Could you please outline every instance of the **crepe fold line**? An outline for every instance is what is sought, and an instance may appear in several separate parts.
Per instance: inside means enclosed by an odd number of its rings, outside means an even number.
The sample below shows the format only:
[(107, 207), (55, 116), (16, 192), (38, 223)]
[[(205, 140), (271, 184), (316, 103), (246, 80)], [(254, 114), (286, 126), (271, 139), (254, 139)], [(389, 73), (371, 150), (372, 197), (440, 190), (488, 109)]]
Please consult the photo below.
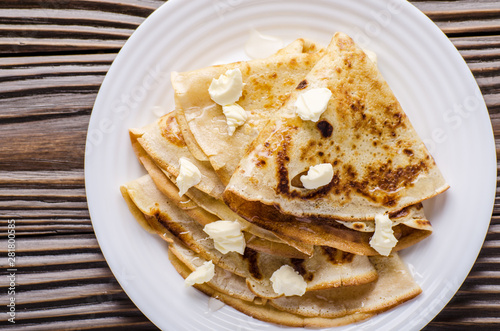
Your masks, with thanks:
[[(300, 39), (290, 45), (283, 50), (268, 58), (213, 66), (189, 72), (173, 73), (171, 79), (175, 94), (178, 122), (190, 148), (195, 145), (201, 149), (213, 167), (223, 184), (227, 184), (239, 161), (267, 121), (270, 115), (279, 108), (307, 73), (321, 57), (323, 53), (323, 48), (312, 42)], [(241, 98), (237, 102), (246, 112), (248, 117), (244, 125), (236, 129), (231, 137), (227, 132), (227, 123), (221, 107), (211, 99), (208, 90), (212, 80), (218, 78), (228, 70), (237, 68), (241, 70), (244, 85)], [(195, 152), (194, 156), (200, 156)]]
[(376, 272), (367, 257), (355, 255), (326, 248), (317, 247), (312, 257), (306, 259), (288, 258), (256, 251), (247, 247), (243, 256), (234, 252), (223, 254), (216, 250), (213, 242), (203, 230), (202, 226), (180, 209), (152, 185), (152, 179), (146, 175), (124, 186), (131, 199), (139, 210), (143, 213), (144, 217), (161, 236), (171, 242), (177, 240), (204, 259), (211, 260), (214, 264), (239, 276), (244, 277), (250, 290), (260, 297), (268, 299), (276, 298), (280, 296), (273, 291), (270, 279), (273, 273), (283, 265), (289, 265), (302, 274), (307, 284), (307, 291), (311, 291), (334, 287), (359, 285), (374, 281), (377, 277)]
[[(228, 294), (233, 292), (228, 289), (227, 282), (221, 287), (219, 282), (209, 282), (205, 284), (194, 284), (196, 288), (246, 314), (264, 321), (290, 326), (325, 327), (343, 325), (366, 319), (411, 299), (421, 293), (420, 287), (415, 283), (397, 254), (386, 257), (372, 257), (371, 259), (380, 275), (376, 281), (363, 285), (308, 292), (302, 297), (293, 296), (261, 301), (254, 301), (238, 299)], [(186, 260), (172, 249), (169, 253), (169, 258), (180, 275), (185, 279), (193, 269), (182, 263)], [(216, 275), (221, 270), (217, 269), (215, 277), (231, 278), (231, 283), (242, 283), (242, 278), (232, 274)]]
[[(225, 189), (224, 196), (229, 206), (234, 209), (233, 202), (242, 200), (260, 203), (278, 209), (281, 213), (305, 219), (317, 218), (346, 221), (373, 221), (376, 214), (392, 213), (430, 198), (446, 190), (448, 186), (430, 154), (411, 124), (396, 98), (374, 63), (369, 60), (363, 50), (356, 46), (352, 39), (343, 33), (336, 33), (324, 55), (314, 66), (299, 86), (290, 94), (281, 108), (273, 114), (238, 165)], [(333, 92), (328, 105), (318, 122), (304, 121), (295, 114), (295, 102), (300, 95), (316, 88), (326, 88)], [(330, 183), (315, 189), (305, 189), (295, 181), (311, 167), (322, 163), (332, 164), (333, 178)]]
[[(231, 200), (225, 200), (229, 205), (238, 210), (240, 215), (252, 223), (270, 231), (285, 242), (306, 254), (311, 254), (308, 250), (303, 250), (304, 244), (313, 245), (328, 246), (348, 252), (361, 255), (378, 255), (379, 253), (371, 247), (370, 242), (373, 232), (363, 232), (351, 229), (336, 221), (325, 219), (300, 218), (281, 213), (277, 208), (253, 201), (247, 201), (236, 196), (230, 196)], [(394, 234), (398, 241), (392, 251), (398, 251), (411, 246), (429, 236), (433, 232), (429, 222), (423, 215), (422, 205), (418, 204), (404, 209), (393, 215), (404, 214), (401, 218), (401, 223), (393, 227)], [(407, 226), (408, 222), (418, 228)]]

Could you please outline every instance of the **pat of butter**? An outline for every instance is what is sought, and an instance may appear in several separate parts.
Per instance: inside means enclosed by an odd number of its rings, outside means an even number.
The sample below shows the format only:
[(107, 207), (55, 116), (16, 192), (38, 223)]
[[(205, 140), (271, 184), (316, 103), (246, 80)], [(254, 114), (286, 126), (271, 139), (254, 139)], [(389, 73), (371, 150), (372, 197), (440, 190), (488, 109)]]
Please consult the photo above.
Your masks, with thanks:
[(245, 250), (246, 244), (243, 234), (241, 231), (241, 225), (236, 221), (221, 220), (207, 224), (204, 228), (203, 231), (209, 235), (209, 237), (213, 239), (215, 248), (221, 253), (226, 254), (233, 251), (243, 255)]
[(392, 248), (395, 247), (398, 241), (395, 237), (392, 228), (393, 223), (387, 214), (377, 214), (375, 217), (375, 231), (370, 241), (370, 246), (376, 250), (380, 255), (387, 256), (391, 253)]
[(209, 281), (214, 277), (215, 273), (215, 267), (212, 261), (207, 261), (202, 265), (198, 267), (186, 278), (184, 282), (186, 286), (191, 286), (195, 284), (202, 284)]
[(243, 125), (247, 119), (247, 114), (241, 106), (237, 104), (227, 105), (223, 106), (223, 112), (226, 117), (226, 121), (228, 126), (228, 132), (229, 136), (232, 136), (237, 127)]
[(333, 178), (333, 166), (329, 163), (324, 163), (310, 167), (307, 174), (300, 177), (301, 182), (306, 189), (315, 189), (325, 185), (329, 184)]
[(290, 265), (284, 265), (274, 272), (270, 279), (272, 283), (272, 287), (276, 294), (283, 294), (286, 296), (291, 296), (295, 295), (302, 296), (306, 292), (307, 284), (304, 280), (302, 276), (297, 273)]
[(212, 100), (218, 104), (224, 106), (232, 104), (239, 100), (242, 95), (243, 85), (242, 78), (242, 74), (239, 68), (228, 70), (217, 79), (214, 78), (212, 81), (208, 91)]
[(316, 89), (311, 89), (299, 95), (295, 103), (295, 110), (297, 114), (301, 119), (306, 120), (310, 120), (314, 122), (317, 122), (322, 114), (326, 109), (329, 101), (332, 95), (332, 93), (329, 89), (325, 88), (314, 88)]
[(189, 188), (198, 184), (201, 180), (201, 173), (197, 167), (185, 157), (181, 157), (179, 161), (180, 165), (179, 174), (176, 179), (176, 184), (179, 190), (179, 197), (185, 194)]

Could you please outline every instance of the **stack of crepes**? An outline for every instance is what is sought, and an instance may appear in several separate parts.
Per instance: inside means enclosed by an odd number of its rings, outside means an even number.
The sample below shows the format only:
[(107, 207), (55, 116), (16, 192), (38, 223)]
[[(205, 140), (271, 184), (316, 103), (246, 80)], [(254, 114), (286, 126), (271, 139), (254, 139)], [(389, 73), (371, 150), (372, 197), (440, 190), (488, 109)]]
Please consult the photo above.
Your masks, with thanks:
[[(368, 318), (417, 296), (421, 291), (396, 252), (422, 240), (432, 232), (430, 222), (425, 218), (421, 202), (445, 191), (448, 187), (433, 159), (418, 136), (378, 69), (375, 58), (360, 48), (344, 33), (336, 33), (327, 49), (304, 39), (297, 40), (268, 58), (214, 66), (189, 72), (171, 74), (177, 108), (146, 127), (129, 130), (136, 155), (149, 174), (121, 187), (122, 193), (136, 219), (146, 230), (159, 235), (168, 242), (169, 258), (178, 272), (198, 289), (255, 318), (284, 325), (322, 327), (343, 325)], [(208, 91), (221, 79), (228, 81), (235, 72), (241, 73), (241, 92), (236, 101), (229, 100), (245, 113), (232, 118), (226, 106)], [(222, 222), (225, 226), (210, 232), (207, 225), (216, 225)], [(324, 108), (320, 114), (311, 115), (317, 107)], [(191, 178), (186, 185), (180, 177)]]

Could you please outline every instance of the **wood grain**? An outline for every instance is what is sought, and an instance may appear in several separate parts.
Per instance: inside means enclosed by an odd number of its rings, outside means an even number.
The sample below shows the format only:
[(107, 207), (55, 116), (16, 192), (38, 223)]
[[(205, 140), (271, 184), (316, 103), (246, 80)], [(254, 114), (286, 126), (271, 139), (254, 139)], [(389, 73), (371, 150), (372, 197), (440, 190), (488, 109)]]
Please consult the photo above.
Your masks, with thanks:
[[(8, 220), (16, 219), (18, 284), (19, 289), (16, 322), (8, 328), (13, 330), (100, 329), (127, 329), (156, 330), (155, 326), (139, 311), (122, 290), (109, 269), (94, 235), (86, 203), (83, 170), (85, 142), (88, 123), (97, 92), (114, 58), (127, 39), (143, 20), (164, 2), (159, 0), (1, 0), (0, 5), (0, 150), (0, 254), (6, 254)], [(500, 152), (500, 5), (498, 1), (459, 0), (455, 1), (411, 1), (414, 5), (434, 21), (450, 39), (468, 64), (482, 91), (491, 117), (497, 148)], [(441, 313), (427, 326), (425, 330), (451, 330), (475, 328), (500, 329), (500, 195), (497, 194), (491, 224), (482, 250), (469, 276), (455, 296)], [(4, 267), (0, 275), (0, 302), (5, 302), (8, 285)], [(0, 325), (5, 326), (7, 315), (1, 313)]]

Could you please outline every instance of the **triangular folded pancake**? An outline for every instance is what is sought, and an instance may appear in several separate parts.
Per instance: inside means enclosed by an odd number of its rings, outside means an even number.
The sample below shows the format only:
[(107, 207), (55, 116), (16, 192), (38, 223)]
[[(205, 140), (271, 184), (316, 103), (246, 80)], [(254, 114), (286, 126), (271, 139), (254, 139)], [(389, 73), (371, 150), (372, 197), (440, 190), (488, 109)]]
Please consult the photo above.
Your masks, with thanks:
[[(364, 232), (351, 229), (336, 221), (300, 218), (280, 213), (277, 208), (257, 202), (243, 200), (236, 196), (232, 196), (237, 199), (231, 200), (231, 206), (237, 209), (240, 215), (256, 225), (272, 232), (286, 243), (308, 255), (308, 251), (303, 251), (304, 244), (326, 246), (361, 255), (379, 255), (377, 251), (370, 246), (370, 242), (373, 232)], [(425, 218), (421, 204), (417, 204), (406, 208), (396, 213), (389, 215), (397, 220), (398, 214), (402, 215), (400, 223), (393, 227), (394, 235), (398, 241), (392, 251), (397, 251), (411, 246), (429, 236), (432, 232), (429, 221)], [(416, 227), (410, 227), (405, 223), (410, 223)]]
[[(287, 100), (283, 106), (267, 124), (253, 143), (251, 149), (241, 160), (226, 189), (224, 196), (229, 206), (234, 209), (234, 201), (241, 200), (256, 202), (279, 209), (281, 213), (306, 219), (351, 220), (373, 220), (376, 214), (392, 213), (425, 200), (445, 191), (448, 187), (433, 159), (418, 136), (394, 95), (374, 63), (370, 61), (364, 52), (345, 34), (336, 33), (325, 54)], [(327, 88), (333, 93), (326, 110), (317, 122), (303, 120), (295, 114), (295, 102), (300, 94), (315, 88)], [(322, 163), (330, 163), (333, 167), (333, 178), (330, 183), (317, 189), (306, 189), (297, 184), (297, 178), (304, 174), (310, 167)]]
[(370, 258), (376, 269), (379, 276), (377, 281), (353, 287), (343, 287), (311, 292), (307, 292), (301, 297), (294, 296), (277, 298), (270, 301), (271, 305), (281, 310), (295, 313), (299, 310), (301, 315), (312, 317), (339, 317), (345, 314), (362, 313), (378, 313), (391, 308), (418, 295), (422, 292), (421, 288), (415, 282), (404, 264), (396, 253), (388, 257), (376, 256)]
[[(185, 115), (192, 111), (188, 109), (185, 113), (181, 107), (176, 114), (177, 120), (181, 129), (182, 134), (185, 142), (192, 155), (197, 159), (201, 161), (207, 161), (209, 160), (205, 153), (200, 147), (197, 142), (195, 137), (191, 131)], [(314, 48), (318, 46), (313, 43), (302, 39), (298, 39), (281, 49), (276, 53), (267, 58), (267, 61), (271, 59), (275, 56), (281, 56), (289, 55), (312, 52), (319, 51)]]
[(267, 298), (273, 298), (280, 297), (272, 290), (270, 278), (274, 271), (285, 264), (291, 265), (303, 275), (308, 285), (307, 290), (313, 290), (343, 286), (351, 286), (368, 283), (375, 280), (378, 276), (367, 257), (339, 252), (326, 248), (317, 248), (314, 255), (308, 259), (287, 258), (256, 251), (247, 247), (243, 256), (234, 252), (223, 254), (215, 249), (213, 242), (203, 230), (203, 226), (190, 217), (156, 189), (150, 177), (146, 175), (125, 185), (124, 189), (137, 208), (143, 213), (145, 218), (157, 232), (171, 242), (177, 240), (206, 260), (211, 260), (215, 265), (245, 278), (251, 291), (260, 297)]
[[(224, 184), (226, 184), (236, 168), (239, 160), (267, 121), (270, 114), (274, 113), (282, 104), (291, 92), (322, 56), (323, 50), (314, 43), (302, 40), (294, 42), (294, 47), (288, 47), (269, 58), (214, 66), (189, 72), (177, 73), (172, 73), (172, 83), (175, 93), (178, 121), (185, 137), (193, 137), (197, 142), (188, 144), (194, 151), (193, 145), (199, 146), (210, 162)], [(228, 136), (226, 119), (221, 107), (212, 100), (208, 92), (212, 79), (217, 78), (228, 70), (236, 68), (241, 70), (244, 84), (242, 97), (236, 102), (245, 109), (248, 118), (243, 126), (237, 128), (232, 136)]]
[[(194, 285), (201, 291), (251, 316), (266, 321), (291, 326), (324, 327), (338, 326), (362, 320), (382, 312), (411, 299), (421, 293), (421, 289), (415, 282), (396, 253), (388, 257), (370, 257), (379, 275), (378, 280), (362, 285), (307, 292), (304, 296), (296, 296), (284, 297), (268, 300), (267, 303), (237, 299), (226, 294), (232, 292), (230, 284), (234, 284), (234, 290), (241, 287), (242, 278), (234, 274), (228, 275), (225, 271), (222, 276), (232, 279), (220, 285), (217, 280), (221, 276), (216, 274), (221, 270), (216, 270), (215, 281)], [(184, 263), (190, 263), (174, 249), (168, 257), (176, 269), (185, 279), (193, 269)]]
[[(294, 327), (301, 327), (320, 328), (341, 326), (358, 322), (371, 317), (376, 313), (356, 313), (337, 318), (307, 317), (279, 310), (268, 304), (263, 305), (259, 303), (245, 301), (226, 294), (221, 290), (209, 283), (195, 284), (194, 287), (209, 296), (213, 297), (230, 306), (247, 315), (263, 321), (283, 325)], [(169, 250), (169, 258), (173, 266), (182, 277), (186, 278), (192, 271), (184, 264)]]

